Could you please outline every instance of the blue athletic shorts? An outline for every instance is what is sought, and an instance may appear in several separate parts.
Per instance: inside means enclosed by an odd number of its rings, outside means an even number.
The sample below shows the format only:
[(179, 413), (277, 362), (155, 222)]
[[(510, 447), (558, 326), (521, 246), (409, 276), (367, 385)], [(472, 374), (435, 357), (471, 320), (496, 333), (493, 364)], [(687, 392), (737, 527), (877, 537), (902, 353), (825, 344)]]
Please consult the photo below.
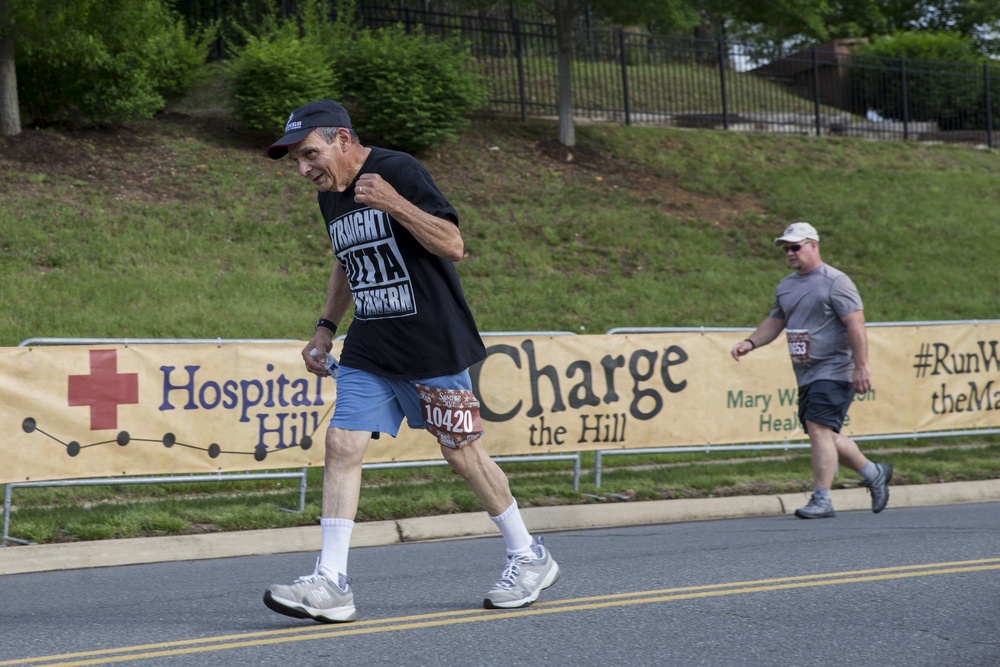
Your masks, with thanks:
[(817, 380), (811, 383), (799, 387), (798, 395), (799, 406), (798, 410), (799, 418), (804, 430), (807, 430), (805, 422), (810, 421), (831, 427), (835, 432), (839, 433), (842, 427), (850, 405), (854, 399), (855, 391), (851, 382), (828, 380)]
[[(457, 374), (416, 380), (401, 380), (384, 378), (362, 370), (341, 366), (336, 379), (337, 391), (335, 410), (329, 426), (347, 430), (368, 431), (396, 436), (405, 417), (410, 428), (419, 429), (427, 428), (421, 406), (417, 385), (446, 390), (467, 392), (472, 398), (472, 381), (467, 370)], [(478, 423), (478, 403), (476, 413)]]

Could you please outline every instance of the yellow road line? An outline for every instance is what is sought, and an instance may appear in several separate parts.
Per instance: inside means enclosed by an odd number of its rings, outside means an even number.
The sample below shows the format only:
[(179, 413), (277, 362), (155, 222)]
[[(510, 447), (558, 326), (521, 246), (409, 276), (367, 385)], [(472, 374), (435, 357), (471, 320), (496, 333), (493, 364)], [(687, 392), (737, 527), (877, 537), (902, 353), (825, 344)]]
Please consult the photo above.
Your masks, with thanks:
[(78, 667), (262, 646), (321, 639), (400, 631), (548, 614), (587, 611), (599, 609), (752, 593), (889, 580), (1000, 569), (1000, 558), (983, 559), (871, 569), (653, 590), (536, 603), (529, 608), (506, 611), (465, 610), (363, 621), (340, 625), (316, 625), (233, 635), (227, 635), (65, 654), (0, 661), (0, 667), (36, 665), (47, 667)]

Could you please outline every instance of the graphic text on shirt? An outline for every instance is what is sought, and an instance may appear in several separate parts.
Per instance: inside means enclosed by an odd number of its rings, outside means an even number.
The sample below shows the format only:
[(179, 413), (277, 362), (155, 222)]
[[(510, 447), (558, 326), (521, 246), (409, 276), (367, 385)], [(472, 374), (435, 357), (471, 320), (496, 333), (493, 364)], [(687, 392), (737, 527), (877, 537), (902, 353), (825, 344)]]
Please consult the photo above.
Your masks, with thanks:
[(408, 316), (416, 313), (411, 280), (394, 236), (388, 214), (369, 208), (363, 208), (349, 213), (328, 223), (328, 230), (335, 252), (344, 266), (356, 304), (355, 319), (377, 319)]

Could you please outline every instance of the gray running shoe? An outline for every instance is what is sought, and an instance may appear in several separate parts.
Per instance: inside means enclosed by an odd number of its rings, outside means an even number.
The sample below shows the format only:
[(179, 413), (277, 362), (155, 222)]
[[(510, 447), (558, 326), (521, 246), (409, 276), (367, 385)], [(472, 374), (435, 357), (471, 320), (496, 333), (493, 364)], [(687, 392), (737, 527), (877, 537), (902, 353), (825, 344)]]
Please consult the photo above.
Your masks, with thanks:
[(889, 464), (876, 463), (879, 473), (875, 480), (868, 482), (863, 482), (863, 486), (867, 486), (872, 498), (872, 510), (875, 514), (881, 512), (886, 506), (889, 499), (889, 484), (893, 475), (893, 467)]
[(356, 620), (356, 611), (349, 579), (342, 574), (335, 575), (317, 564), (316, 572), (297, 579), (290, 585), (272, 585), (264, 594), (264, 604), (270, 609), (278, 613), (297, 618), (310, 618), (322, 622), (347, 622)]
[(484, 609), (508, 608), (518, 608), (528, 606), (537, 599), (542, 591), (555, 583), (560, 575), (559, 566), (544, 546), (541, 538), (536, 538), (531, 547), (535, 557), (523, 556), (508, 556), (507, 564), (499, 579), (488, 592), (484, 600)]
[(795, 511), (795, 516), (805, 519), (830, 518), (836, 516), (831, 501), (820, 498), (815, 492), (806, 506)]

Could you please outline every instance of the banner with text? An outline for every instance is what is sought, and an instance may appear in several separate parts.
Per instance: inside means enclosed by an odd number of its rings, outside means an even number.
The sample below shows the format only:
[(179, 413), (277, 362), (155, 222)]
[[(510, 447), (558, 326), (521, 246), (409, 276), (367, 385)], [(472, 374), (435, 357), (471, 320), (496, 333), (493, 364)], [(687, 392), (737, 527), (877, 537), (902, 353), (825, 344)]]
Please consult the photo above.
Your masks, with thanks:
[[(336, 400), (335, 382), (306, 373), (300, 355), (303, 343), (153, 344), (0, 348), (0, 482), (150, 474), (225, 472), (322, 466), (324, 435)], [(797, 390), (784, 336), (735, 363), (728, 351), (746, 332), (678, 332), (605, 335), (502, 335), (485, 337), (489, 357), (471, 370), (485, 430), (484, 445), (493, 456), (603, 449), (770, 442), (805, 439), (797, 419)], [(844, 432), (853, 435), (903, 434), (1000, 427), (1000, 322), (868, 327), (874, 388), (854, 403)], [(433, 436), (403, 426), (398, 438), (384, 436), (370, 443), (365, 462), (431, 460), (441, 456)], [(426, 414), (428, 421), (447, 420), (450, 415)]]

